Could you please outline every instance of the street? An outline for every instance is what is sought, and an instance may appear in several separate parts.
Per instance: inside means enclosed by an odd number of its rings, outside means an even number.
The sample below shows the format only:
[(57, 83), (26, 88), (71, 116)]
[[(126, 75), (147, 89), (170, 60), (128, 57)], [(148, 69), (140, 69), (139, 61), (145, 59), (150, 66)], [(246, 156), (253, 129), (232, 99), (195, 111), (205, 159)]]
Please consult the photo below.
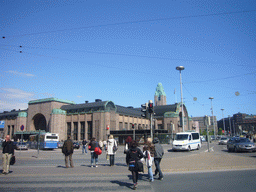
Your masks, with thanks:
[[(106, 159), (105, 152), (99, 157), (99, 168), (90, 168), (90, 153), (82, 154), (81, 149), (75, 151), (73, 156), (75, 167), (67, 169), (64, 166), (64, 157), (60, 149), (49, 151), (40, 151), (37, 159), (37, 150), (19, 151), (15, 151), (16, 159), (16, 164), (10, 168), (11, 172), (7, 175), (0, 175), (0, 191), (96, 191), (131, 191), (132, 185), (131, 173), (129, 172), (125, 163), (125, 154), (123, 154), (123, 145), (119, 149), (115, 159), (115, 167), (109, 167)], [(165, 152), (161, 165), (164, 175), (164, 181), (155, 180), (153, 183), (148, 182), (147, 171), (146, 166), (144, 174), (140, 174), (137, 191), (187, 191), (191, 192), (200, 190), (201, 191), (255, 191), (256, 183), (256, 153), (227, 153), (226, 146), (218, 145), (214, 143), (210, 144), (211, 152), (208, 152), (206, 143), (203, 144), (201, 149), (189, 152), (173, 152), (170, 145), (163, 145)], [(0, 162), (2, 165), (2, 158)]]

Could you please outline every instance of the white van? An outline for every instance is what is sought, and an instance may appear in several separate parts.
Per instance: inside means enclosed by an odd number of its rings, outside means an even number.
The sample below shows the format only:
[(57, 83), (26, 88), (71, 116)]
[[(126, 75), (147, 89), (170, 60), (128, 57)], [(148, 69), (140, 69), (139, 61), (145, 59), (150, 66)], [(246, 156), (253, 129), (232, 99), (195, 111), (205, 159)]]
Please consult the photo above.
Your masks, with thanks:
[(201, 144), (200, 135), (198, 132), (179, 132), (181, 133), (177, 133), (175, 138), (173, 142), (173, 151), (181, 150), (185, 150), (190, 151), (195, 149), (199, 150), (201, 148)]

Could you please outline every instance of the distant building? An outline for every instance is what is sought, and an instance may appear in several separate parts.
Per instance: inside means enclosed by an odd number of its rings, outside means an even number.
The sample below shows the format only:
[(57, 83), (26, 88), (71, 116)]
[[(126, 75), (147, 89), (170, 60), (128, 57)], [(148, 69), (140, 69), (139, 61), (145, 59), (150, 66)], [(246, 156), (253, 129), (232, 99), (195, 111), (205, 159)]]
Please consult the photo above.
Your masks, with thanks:
[[(199, 130), (200, 134), (204, 134), (202, 133), (207, 130), (207, 128), (204, 122), (204, 117), (192, 117), (193, 122), (198, 122), (199, 126)], [(209, 132), (212, 131), (214, 131), (214, 122), (215, 124), (215, 133), (218, 134), (218, 126), (216, 116), (213, 116), (213, 119), (212, 116), (210, 116), (210, 124), (208, 128)]]
[(256, 115), (251, 114), (251, 115), (243, 113), (237, 113), (232, 116), (233, 117), (224, 118), (224, 124), (223, 123), (223, 119), (219, 120), (218, 122), (218, 126), (224, 130), (224, 125), (225, 123), (225, 129), (227, 134), (236, 135), (247, 134), (252, 135), (256, 134)]
[[(108, 135), (112, 134), (118, 139), (120, 143), (123, 143), (127, 136), (132, 136), (133, 132), (132, 125), (134, 124), (136, 135), (136, 140), (145, 135), (150, 136), (150, 122), (148, 119), (141, 117), (141, 108), (126, 107), (117, 105), (110, 101), (104, 101), (97, 99), (93, 102), (84, 101), (86, 102), (78, 105), (70, 101), (53, 98), (48, 98), (44, 99), (34, 100), (28, 103), (28, 109), (24, 110), (13, 110), (9, 112), (0, 113), (0, 120), (5, 122), (4, 125), (4, 135), (10, 134), (13, 139), (20, 138), (22, 132), (24, 137), (26, 140), (30, 134), (38, 134), (39, 130), (47, 132), (58, 133), (60, 137), (60, 140), (65, 140), (67, 135), (71, 135), (72, 139), (79, 141), (85, 139), (90, 140), (93, 136), (98, 140), (106, 140)], [(166, 97), (161, 82), (157, 87), (155, 94), (155, 102), (158, 103), (154, 107), (155, 116), (153, 124), (154, 134), (171, 134), (182, 131), (181, 124), (181, 103), (176, 103), (172, 105), (166, 105)], [(185, 130), (192, 130), (193, 126), (191, 118), (189, 118), (187, 110), (183, 103), (184, 119), (184, 124)], [(21, 132), (20, 128), (24, 124), (25, 130)], [(110, 130), (106, 130), (108, 126)]]

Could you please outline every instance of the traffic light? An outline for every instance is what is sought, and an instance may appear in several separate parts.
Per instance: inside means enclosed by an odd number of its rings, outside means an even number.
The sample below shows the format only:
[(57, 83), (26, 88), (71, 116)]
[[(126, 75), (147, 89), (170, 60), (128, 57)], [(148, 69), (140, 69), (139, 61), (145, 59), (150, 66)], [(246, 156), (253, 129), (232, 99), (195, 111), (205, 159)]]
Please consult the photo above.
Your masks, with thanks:
[(153, 103), (151, 101), (148, 105), (148, 109), (149, 113), (154, 113)]
[(146, 104), (142, 104), (141, 107), (141, 109), (142, 107), (141, 112), (144, 112), (140, 115), (143, 116), (141, 117), (148, 118), (148, 111), (147, 106), (148, 108), (148, 103), (144, 103)]
[(132, 129), (134, 129), (134, 124), (132, 124)]

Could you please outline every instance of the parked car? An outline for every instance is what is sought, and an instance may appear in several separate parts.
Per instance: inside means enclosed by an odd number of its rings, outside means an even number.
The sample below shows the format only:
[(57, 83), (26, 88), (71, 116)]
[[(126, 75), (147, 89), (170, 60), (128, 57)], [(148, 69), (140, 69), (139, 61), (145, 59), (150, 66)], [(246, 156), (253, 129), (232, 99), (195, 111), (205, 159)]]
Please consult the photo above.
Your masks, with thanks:
[(225, 137), (221, 137), (223, 138), (220, 138), (219, 143), (219, 145), (227, 145), (227, 143), (229, 139), (230, 138)]
[(65, 142), (58, 142), (57, 144), (58, 148), (62, 148), (64, 143)]
[(230, 139), (227, 143), (227, 148), (230, 153), (232, 151), (237, 152), (251, 152), (256, 150), (255, 146), (256, 145), (249, 140), (250, 139), (244, 138), (234, 138)]
[(81, 148), (80, 147), (80, 146), (79, 142), (73, 142), (73, 147), (77, 149)]
[(28, 146), (29, 144), (28, 143), (20, 142), (16, 144), (16, 149), (19, 150), (28, 150)]

